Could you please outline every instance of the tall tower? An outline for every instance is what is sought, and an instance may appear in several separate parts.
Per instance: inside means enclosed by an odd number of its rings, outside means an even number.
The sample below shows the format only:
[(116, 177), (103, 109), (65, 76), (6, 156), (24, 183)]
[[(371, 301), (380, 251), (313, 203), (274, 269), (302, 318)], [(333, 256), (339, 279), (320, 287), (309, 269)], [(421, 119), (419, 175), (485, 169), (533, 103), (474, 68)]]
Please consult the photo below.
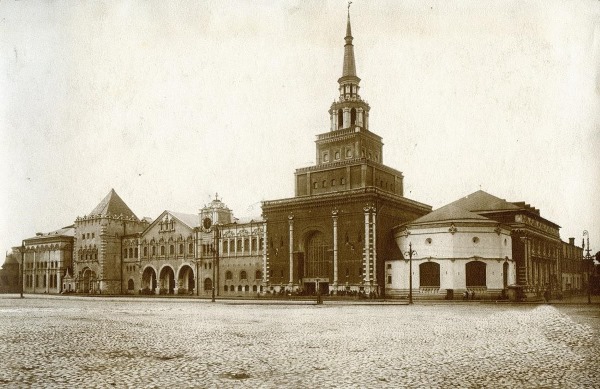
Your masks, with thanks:
[(263, 216), (266, 222), (267, 240), (267, 256), (264, 282), (269, 290), (277, 292), (284, 289), (306, 293), (382, 293), (384, 273), (383, 264), (385, 260), (401, 256), (390, 232), (394, 226), (417, 218), (429, 212), (432, 207), (403, 197), (403, 176), (401, 172), (383, 164), (383, 139), (369, 129), (370, 106), (359, 94), (361, 79), (357, 76), (350, 17), (348, 12), (346, 28), (342, 74), (338, 81), (338, 97), (329, 108), (330, 130), (316, 136), (316, 165), (295, 170), (295, 197), (263, 202)]
[(118, 294), (123, 292), (123, 267), (122, 236), (143, 231), (148, 225), (146, 221), (138, 219), (132, 211), (113, 189), (104, 198), (87, 216), (75, 218), (75, 247), (73, 255), (73, 268), (76, 292), (86, 293)]
[(317, 135), (316, 146), (316, 166), (296, 169), (296, 196), (304, 196), (369, 187), (376, 187), (380, 190), (403, 196), (403, 176), (401, 172), (383, 165), (383, 147), (382, 138), (369, 130), (369, 117), (370, 105), (359, 96), (360, 80), (356, 73), (353, 39), (351, 29), (350, 17), (348, 13), (344, 50), (342, 75), (338, 80), (339, 97), (332, 104), (329, 110), (330, 120), (330, 131)]

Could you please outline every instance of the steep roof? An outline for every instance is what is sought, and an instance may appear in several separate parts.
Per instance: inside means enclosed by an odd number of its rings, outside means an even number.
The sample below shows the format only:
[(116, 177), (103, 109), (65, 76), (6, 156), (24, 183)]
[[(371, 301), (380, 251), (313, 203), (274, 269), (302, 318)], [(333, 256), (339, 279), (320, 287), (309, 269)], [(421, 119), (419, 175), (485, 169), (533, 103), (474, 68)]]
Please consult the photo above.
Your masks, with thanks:
[(136, 216), (115, 191), (116, 190), (112, 189), (105, 198), (90, 212), (89, 216), (96, 215), (108, 216), (110, 215), (114, 216), (118, 216), (122, 215), (128, 217), (134, 217), (137, 221), (138, 219)]
[(449, 204), (465, 210), (473, 212), (482, 211), (493, 211), (516, 210), (521, 209), (514, 204), (510, 203), (503, 199), (499, 198), (481, 190), (480, 190)]
[(191, 228), (193, 228), (199, 226), (199, 216), (196, 214), (188, 214), (175, 212), (167, 211), (169, 214), (178, 219), (185, 224)]
[(452, 204), (448, 204), (426, 215), (411, 222), (410, 224), (416, 224), (437, 222), (446, 221), (464, 221), (468, 220), (475, 221), (492, 221), (489, 219)]

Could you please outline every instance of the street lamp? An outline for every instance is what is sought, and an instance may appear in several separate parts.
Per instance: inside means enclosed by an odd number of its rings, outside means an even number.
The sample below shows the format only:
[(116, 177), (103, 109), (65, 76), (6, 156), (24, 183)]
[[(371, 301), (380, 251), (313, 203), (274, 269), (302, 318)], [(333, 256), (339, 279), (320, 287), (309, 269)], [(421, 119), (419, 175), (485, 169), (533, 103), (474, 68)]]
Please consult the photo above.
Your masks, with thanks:
[(583, 257), (584, 260), (587, 268), (588, 277), (587, 282), (587, 296), (588, 304), (591, 304), (591, 275), (590, 266), (593, 262), (593, 257), (590, 253), (589, 234), (587, 230), (583, 231), (584, 240), (583, 245), (585, 248), (585, 237), (587, 237), (587, 249), (584, 251), (588, 252)]
[(208, 216), (202, 220), (202, 225), (205, 231), (210, 231), (212, 226), (213, 237), (212, 258), (212, 295), (211, 302), (215, 302), (216, 275), (216, 265), (218, 262), (218, 258), (219, 250), (218, 241), (219, 235), (218, 230), (218, 226), (216, 223), (213, 225), (212, 221)]
[(404, 255), (408, 255), (409, 257), (409, 305), (413, 304), (412, 287), (412, 256), (417, 254), (417, 252), (413, 250), (412, 249), (412, 242), (409, 242), (409, 251), (405, 252)]

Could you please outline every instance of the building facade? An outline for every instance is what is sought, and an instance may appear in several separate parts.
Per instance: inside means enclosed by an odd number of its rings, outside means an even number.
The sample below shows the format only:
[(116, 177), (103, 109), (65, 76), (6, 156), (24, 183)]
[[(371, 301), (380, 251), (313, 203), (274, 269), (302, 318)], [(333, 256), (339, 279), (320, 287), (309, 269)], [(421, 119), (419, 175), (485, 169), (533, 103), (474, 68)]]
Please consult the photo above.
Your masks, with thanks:
[(65, 284), (64, 279), (69, 273), (72, 267), (74, 244), (74, 238), (75, 230), (74, 226), (69, 226), (47, 233), (37, 233), (35, 237), (29, 238), (24, 240), (24, 251), (23, 288), (25, 293), (60, 293), (66, 290), (69, 290), (69, 286)]
[(264, 221), (258, 218), (239, 220), (219, 227), (219, 242), (220, 252), (218, 265), (220, 296), (256, 296), (263, 291), (263, 287), (265, 235)]
[(74, 227), (73, 272), (71, 286), (77, 293), (123, 294), (127, 290), (123, 283), (123, 237), (135, 233), (143, 231), (147, 226), (147, 222), (138, 218), (123, 201), (113, 189), (108, 194), (88, 215), (76, 218)]
[(383, 294), (384, 260), (398, 257), (398, 250), (391, 232), (395, 225), (418, 218), (432, 210), (429, 206), (403, 197), (403, 173), (383, 164), (383, 138), (370, 131), (369, 120), (370, 107), (359, 94), (360, 79), (356, 74), (350, 19), (348, 14), (342, 75), (338, 80), (339, 96), (329, 109), (330, 131), (316, 136), (316, 165), (298, 169), (295, 173), (295, 197), (263, 202), (263, 216), (266, 223), (266, 247), (263, 285), (266, 292), (279, 292), (283, 290), (296, 293), (332, 293), (361, 292), (367, 294)]
[(562, 247), (558, 271), (561, 277), (560, 282), (560, 294), (565, 297), (569, 297), (584, 292), (584, 280), (586, 269), (583, 257), (583, 248), (575, 245), (575, 238), (569, 238), (569, 242), (562, 242)]
[(19, 293), (21, 290), (20, 273), (21, 251), (21, 247), (13, 247), (10, 253), (7, 253), (5, 260), (0, 270), (0, 293)]
[(512, 257), (512, 244), (510, 228), (495, 221), (452, 205), (447, 205), (423, 217), (395, 228), (395, 237), (402, 256), (398, 258), (386, 261), (386, 296), (407, 297), (411, 286), (409, 276), (412, 270), (412, 293), (415, 298), (440, 298), (453, 299), (464, 295), (465, 290), (479, 298), (499, 298), (506, 294), (507, 286), (516, 284), (516, 267)]

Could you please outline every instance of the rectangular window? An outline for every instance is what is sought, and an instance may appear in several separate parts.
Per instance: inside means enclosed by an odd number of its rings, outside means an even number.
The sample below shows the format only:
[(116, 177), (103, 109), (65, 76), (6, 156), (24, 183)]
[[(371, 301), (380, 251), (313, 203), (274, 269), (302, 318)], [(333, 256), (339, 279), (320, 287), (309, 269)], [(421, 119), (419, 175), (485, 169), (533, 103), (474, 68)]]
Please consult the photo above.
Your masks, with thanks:
[(391, 284), (392, 282), (392, 277), (393, 276), (389, 275), (387, 277), (387, 284)]

